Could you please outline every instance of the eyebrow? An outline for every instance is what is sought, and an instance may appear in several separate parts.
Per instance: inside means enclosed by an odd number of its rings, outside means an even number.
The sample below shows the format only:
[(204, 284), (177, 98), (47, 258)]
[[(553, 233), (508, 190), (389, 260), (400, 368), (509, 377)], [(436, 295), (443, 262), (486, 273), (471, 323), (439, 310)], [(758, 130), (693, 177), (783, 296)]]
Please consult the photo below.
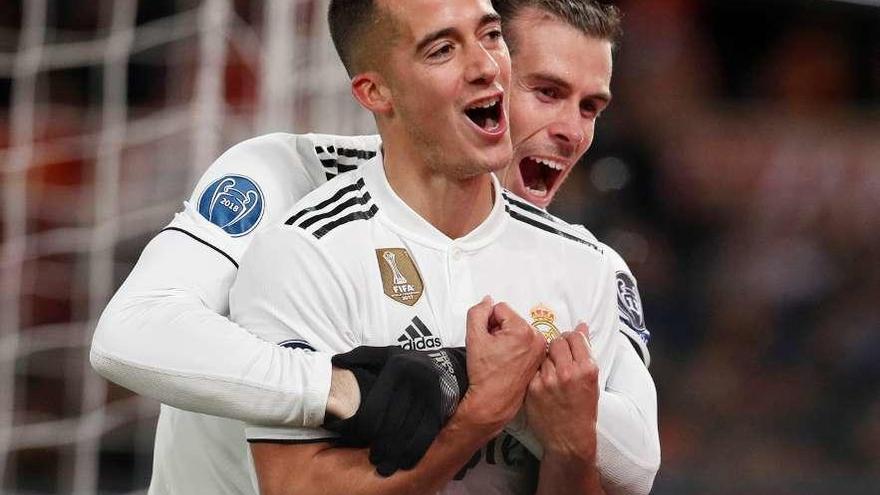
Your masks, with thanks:
[[(457, 28), (450, 27), (448, 28), (444, 28), (425, 35), (416, 45), (416, 52), (421, 52), (423, 49), (436, 40), (451, 36), (457, 32)], [(478, 27), (479, 29), (488, 24), (496, 22), (501, 22), (500, 16), (496, 13), (486, 13), (480, 20)]]
[[(552, 84), (569, 91), (571, 90), (571, 84), (564, 80), (552, 74), (546, 73), (536, 73), (529, 76), (529, 77), (543, 81), (543, 82)], [(598, 92), (587, 96), (587, 98), (593, 99), (597, 99), (605, 103), (610, 103), (612, 96), (610, 93), (604, 92)]]

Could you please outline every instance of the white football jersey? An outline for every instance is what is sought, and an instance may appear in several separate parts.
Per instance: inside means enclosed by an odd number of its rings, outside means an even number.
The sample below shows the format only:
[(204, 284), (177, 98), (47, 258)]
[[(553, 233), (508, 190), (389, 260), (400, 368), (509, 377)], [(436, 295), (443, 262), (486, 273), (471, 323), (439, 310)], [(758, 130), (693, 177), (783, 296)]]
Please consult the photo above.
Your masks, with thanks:
[[(283, 225), (272, 227), (258, 237), (244, 257), (229, 299), (232, 319), (264, 339), (282, 344), (290, 341), (322, 351), (344, 352), (360, 345), (382, 346), (401, 345), (422, 349), (465, 345), (466, 311), (488, 294), (507, 304), (547, 335), (574, 328), (581, 320), (589, 324), (592, 349), (600, 369), (599, 386), (604, 388), (616, 349), (618, 310), (614, 268), (606, 250), (589, 235), (502, 190), (494, 178), (495, 204), (488, 218), (468, 235), (452, 241), (409, 208), (389, 187), (380, 155), (357, 170), (325, 184), (299, 202)], [(536, 470), (534, 461), (514, 439), (504, 434), (482, 449), (442, 493), (510, 494), (532, 492)], [(247, 431), (248, 441), (311, 441), (333, 437), (319, 428), (295, 429), (251, 427)]]

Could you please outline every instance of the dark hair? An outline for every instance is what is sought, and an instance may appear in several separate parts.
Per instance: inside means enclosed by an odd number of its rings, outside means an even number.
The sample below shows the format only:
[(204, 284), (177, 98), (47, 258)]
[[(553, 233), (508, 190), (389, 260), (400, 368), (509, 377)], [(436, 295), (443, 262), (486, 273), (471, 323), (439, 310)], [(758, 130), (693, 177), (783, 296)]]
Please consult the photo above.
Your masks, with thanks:
[(331, 37), (338, 54), (349, 75), (352, 76), (363, 69), (366, 54), (365, 50), (370, 48), (375, 44), (371, 38), (371, 30), (376, 29), (378, 25), (388, 20), (388, 15), (378, 6), (374, 0), (331, 0), (328, 11), (328, 21)]
[[(493, 6), (502, 18), (503, 24), (508, 25), (515, 19), (522, 9), (530, 7), (543, 11), (556, 17), (572, 26), (588, 36), (609, 41), (615, 47), (622, 33), (620, 11), (613, 5), (593, 0), (492, 0)], [(512, 51), (516, 48), (515, 34), (508, 30), (504, 33)]]

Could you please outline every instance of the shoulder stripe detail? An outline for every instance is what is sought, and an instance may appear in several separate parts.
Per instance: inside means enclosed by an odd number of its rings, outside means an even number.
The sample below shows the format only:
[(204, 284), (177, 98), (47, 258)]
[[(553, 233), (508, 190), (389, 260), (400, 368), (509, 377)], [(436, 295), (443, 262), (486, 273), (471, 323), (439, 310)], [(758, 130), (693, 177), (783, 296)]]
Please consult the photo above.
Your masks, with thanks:
[(365, 185), (362, 178), (355, 183), (341, 188), (329, 198), (311, 207), (308, 207), (298, 212), (287, 220), (284, 224), (288, 225), (292, 225), (304, 215), (313, 212), (320, 210), (336, 202), (346, 194), (351, 192), (360, 190)]
[(512, 218), (537, 228), (545, 231), (579, 243), (588, 246), (600, 253), (604, 251), (593, 243), (580, 237), (559, 229), (557, 225), (550, 225), (535, 218), (524, 215), (508, 206), (506, 209)]
[[(502, 196), (507, 203), (505, 206), (507, 212), (515, 219), (549, 232), (588, 246), (601, 253), (603, 249), (589, 239), (584, 237), (572, 229), (570, 225), (545, 211), (531, 204), (512, 196), (507, 190), (502, 190)], [(536, 216), (534, 217), (524, 214), (526, 213)]]
[(371, 198), (369, 192), (365, 192), (362, 196), (356, 197), (358, 196), (352, 197), (345, 201), (338, 204), (332, 209), (308, 218), (299, 223), (298, 227), (306, 229), (317, 222), (334, 216), (348, 208), (355, 205), (364, 205), (368, 203)]
[(539, 216), (547, 220), (555, 223), (559, 221), (557, 218), (545, 211), (535, 206), (524, 201), (519, 200), (509, 195), (507, 191), (502, 191), (503, 198), (509, 203), (531, 213)]
[(338, 148), (335, 153), (339, 156), (352, 158), (365, 159), (370, 159), (376, 156), (377, 152), (372, 150), (350, 149), (342, 148)]
[(184, 234), (195, 240), (200, 243), (212, 249), (223, 256), (233, 264), (236, 269), (240, 268), (239, 267), (238, 263), (228, 254), (219, 248), (215, 246), (193, 234), (183, 229), (175, 227), (168, 227), (159, 232), (161, 233), (167, 231), (176, 231)]
[(337, 169), (338, 173), (343, 173), (355, 170), (358, 168), (358, 165), (351, 165), (343, 164), (339, 163), (338, 165), (337, 163)]
[[(354, 149), (346, 148), (336, 148), (332, 145), (325, 148), (321, 146), (315, 146), (315, 150), (325, 170), (325, 174), (329, 180), (336, 175), (354, 170), (364, 162), (369, 160), (377, 155), (377, 151), (373, 150)], [(345, 163), (340, 163), (340, 159), (345, 159)]]
[(353, 212), (328, 223), (316, 230), (313, 234), (318, 240), (334, 229), (346, 223), (358, 220), (367, 220), (373, 217), (378, 211), (378, 207), (374, 204), (366, 211)]

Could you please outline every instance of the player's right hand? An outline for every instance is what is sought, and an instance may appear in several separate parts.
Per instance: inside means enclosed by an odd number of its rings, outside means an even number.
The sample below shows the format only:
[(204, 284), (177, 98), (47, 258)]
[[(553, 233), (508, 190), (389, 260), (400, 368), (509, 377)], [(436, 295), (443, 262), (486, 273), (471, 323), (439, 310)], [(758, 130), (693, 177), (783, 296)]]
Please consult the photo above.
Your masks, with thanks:
[(541, 367), (530, 383), (525, 402), (525, 408), (528, 426), (542, 445), (544, 454), (558, 458), (586, 460), (587, 465), (592, 465), (595, 459), (599, 388), (598, 383), (599, 369), (593, 357), (589, 342), (587, 325), (581, 322), (573, 332), (566, 332), (549, 344), (548, 354)]
[(487, 429), (492, 436), (497, 435), (506, 424), (510, 422), (522, 405), (528, 385), (538, 369), (545, 355), (546, 340), (505, 303), (493, 304), (491, 298), (487, 297), (468, 311), (467, 320), (467, 366), (470, 386), (459, 408), (460, 414), (467, 414), (470, 421)]

